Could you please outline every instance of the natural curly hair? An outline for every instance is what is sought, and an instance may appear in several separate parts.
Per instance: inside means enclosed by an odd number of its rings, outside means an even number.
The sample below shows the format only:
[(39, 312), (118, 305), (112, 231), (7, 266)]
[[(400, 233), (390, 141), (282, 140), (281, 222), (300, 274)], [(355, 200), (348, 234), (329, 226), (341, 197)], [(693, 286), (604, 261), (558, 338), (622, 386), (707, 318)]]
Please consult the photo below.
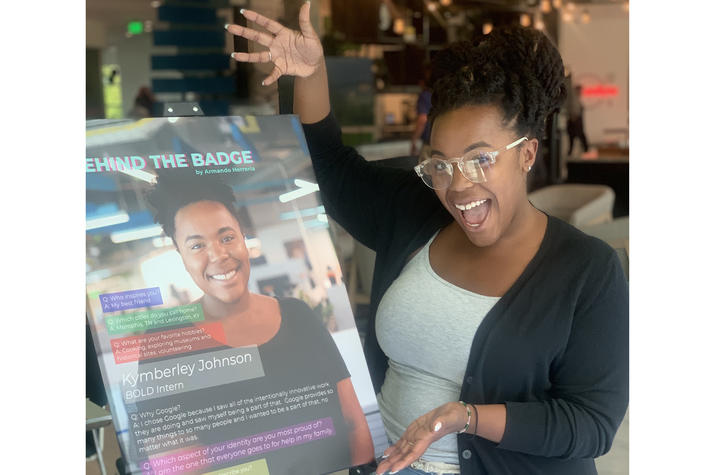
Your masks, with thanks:
[(194, 172), (190, 173), (173, 172), (159, 175), (156, 183), (146, 194), (146, 199), (153, 209), (155, 222), (161, 225), (165, 235), (172, 238), (176, 246), (175, 235), (175, 217), (178, 211), (186, 206), (199, 201), (214, 201), (223, 204), (230, 213), (238, 222), (240, 229), (244, 229), (237, 209), (235, 205), (235, 196), (230, 186), (219, 179), (211, 177), (201, 177), (195, 176)]
[(566, 97), (563, 61), (557, 49), (543, 33), (534, 29), (513, 26), (496, 28), (478, 43), (465, 41), (452, 44), (435, 56), (432, 66), (433, 81), (432, 107), (429, 115), (430, 121), (444, 113), (464, 106), (491, 104), (498, 106), (503, 113), (504, 126), (515, 120), (514, 127), (519, 136), (542, 138), (547, 117), (561, 106)]

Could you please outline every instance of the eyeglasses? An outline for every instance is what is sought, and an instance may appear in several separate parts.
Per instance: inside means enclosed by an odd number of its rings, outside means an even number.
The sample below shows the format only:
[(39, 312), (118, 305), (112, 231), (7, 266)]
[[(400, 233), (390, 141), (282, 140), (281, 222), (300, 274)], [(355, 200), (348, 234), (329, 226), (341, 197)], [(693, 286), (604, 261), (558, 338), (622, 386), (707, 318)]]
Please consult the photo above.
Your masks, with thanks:
[(496, 157), (500, 152), (509, 150), (529, 139), (525, 136), (504, 147), (493, 151), (472, 150), (462, 156), (453, 158), (443, 159), (436, 157), (429, 157), (425, 159), (418, 165), (413, 168), (426, 185), (433, 189), (439, 190), (449, 188), (453, 178), (453, 164), (456, 163), (462, 175), (468, 180), (474, 183), (482, 183), (488, 181), (487, 177), (490, 173), (491, 168), (496, 162)]

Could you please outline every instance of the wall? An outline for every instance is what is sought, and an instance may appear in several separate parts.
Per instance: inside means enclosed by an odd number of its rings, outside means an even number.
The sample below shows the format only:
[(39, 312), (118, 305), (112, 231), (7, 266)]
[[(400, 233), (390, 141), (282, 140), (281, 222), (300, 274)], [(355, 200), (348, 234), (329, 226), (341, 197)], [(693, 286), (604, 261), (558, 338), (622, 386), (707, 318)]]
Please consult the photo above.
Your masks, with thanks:
[(104, 118), (105, 110), (104, 106), (102, 80), (100, 69), (100, 53), (98, 49), (88, 47), (86, 50), (86, 79), (85, 83), (86, 87), (86, 117), (89, 119), (99, 119)]
[(100, 49), (105, 47), (107, 42), (107, 37), (106, 29), (103, 23), (97, 20), (90, 18), (86, 18), (86, 48), (98, 48)]
[(86, 117), (91, 119), (104, 118), (104, 107), (102, 83), (101, 70), (100, 66), (101, 62), (101, 50), (106, 47), (107, 37), (105, 26), (102, 23), (87, 17), (85, 25), (86, 31)]
[(584, 85), (611, 84), (618, 87), (618, 94), (614, 97), (606, 98), (586, 97), (582, 99), (585, 107), (584, 120), (587, 137), (590, 143), (626, 140), (624, 134), (607, 132), (605, 129), (628, 128), (629, 70), (629, 14), (619, 5), (595, 5), (586, 7), (591, 17), (590, 23), (582, 24), (579, 19), (573, 23), (559, 22), (559, 48), (566, 66), (571, 70), (574, 82)]
[(151, 86), (150, 57), (152, 50), (152, 35), (148, 32), (128, 38), (124, 36), (108, 37), (108, 46), (102, 52), (102, 64), (119, 64), (122, 84), (122, 109), (126, 117), (133, 106), (135, 97), (141, 86)]

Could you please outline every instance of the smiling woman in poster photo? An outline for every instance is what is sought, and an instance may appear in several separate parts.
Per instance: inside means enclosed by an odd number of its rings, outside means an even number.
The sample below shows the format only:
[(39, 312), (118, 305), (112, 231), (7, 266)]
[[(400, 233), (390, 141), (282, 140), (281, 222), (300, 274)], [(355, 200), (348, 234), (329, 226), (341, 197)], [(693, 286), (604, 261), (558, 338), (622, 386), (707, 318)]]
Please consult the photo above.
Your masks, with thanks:
[[(263, 395), (311, 384), (322, 384), (325, 380), (335, 385), (339, 406), (333, 414), (331, 404), (317, 411), (317, 418), (332, 416), (339, 434), (345, 434), (349, 441), (351, 457), (345, 457), (343, 463), (361, 464), (374, 459), (373, 445), (367, 423), (344, 362), (331, 336), (318, 317), (303, 301), (291, 298), (273, 298), (249, 291), (250, 260), (232, 189), (219, 179), (168, 173), (160, 176), (147, 197), (166, 235), (171, 237), (189, 275), (204, 294), (196, 303), (201, 304), (205, 323), (220, 322), (224, 332), (224, 344), (230, 347), (257, 346), (265, 374), (261, 381), (241, 383), (243, 387), (262, 388)], [(345, 440), (337, 446), (328, 445), (322, 450), (334, 450), (338, 461), (347, 444)]]

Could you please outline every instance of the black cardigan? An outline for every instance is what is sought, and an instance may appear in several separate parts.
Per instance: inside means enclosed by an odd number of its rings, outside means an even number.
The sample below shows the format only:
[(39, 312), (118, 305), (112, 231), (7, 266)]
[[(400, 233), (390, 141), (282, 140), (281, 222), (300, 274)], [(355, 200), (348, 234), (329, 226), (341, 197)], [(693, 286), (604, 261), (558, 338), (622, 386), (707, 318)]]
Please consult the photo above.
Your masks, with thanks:
[[(551, 216), (540, 249), (519, 278), (487, 314), (474, 336), (460, 397), (463, 401), (480, 404), (506, 404), (506, 430), (499, 444), (466, 433), (457, 437), (461, 474), (596, 474), (594, 458), (607, 452), (628, 406), (628, 287), (616, 253), (608, 245)], [(356, 239), (377, 252), (371, 294), (369, 327), (364, 349), (375, 390), (380, 391), (387, 367), (387, 358), (378, 345), (374, 327), (377, 305), (412, 253), (427, 242), (433, 234), (453, 219), (434, 194), (413, 172), (381, 167), (364, 160), (353, 148), (342, 146), (340, 128), (332, 114), (318, 123), (303, 125), (326, 211)]]

